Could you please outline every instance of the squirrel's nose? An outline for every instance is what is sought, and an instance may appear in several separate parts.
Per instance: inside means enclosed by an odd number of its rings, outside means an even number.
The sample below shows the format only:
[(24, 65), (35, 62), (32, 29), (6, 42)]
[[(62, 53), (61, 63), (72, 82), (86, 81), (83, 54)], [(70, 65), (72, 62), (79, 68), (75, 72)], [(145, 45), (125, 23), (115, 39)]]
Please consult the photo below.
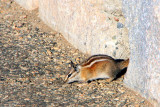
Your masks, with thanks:
[(66, 83), (68, 80), (68, 78), (66, 77), (62, 80)]

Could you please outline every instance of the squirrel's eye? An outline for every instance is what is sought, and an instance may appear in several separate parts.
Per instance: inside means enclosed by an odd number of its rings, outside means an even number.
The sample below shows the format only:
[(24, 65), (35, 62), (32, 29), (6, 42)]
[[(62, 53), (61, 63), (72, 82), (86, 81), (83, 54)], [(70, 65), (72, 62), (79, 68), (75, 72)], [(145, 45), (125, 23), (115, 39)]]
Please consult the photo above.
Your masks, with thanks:
[(68, 79), (71, 75), (70, 73), (68, 76)]

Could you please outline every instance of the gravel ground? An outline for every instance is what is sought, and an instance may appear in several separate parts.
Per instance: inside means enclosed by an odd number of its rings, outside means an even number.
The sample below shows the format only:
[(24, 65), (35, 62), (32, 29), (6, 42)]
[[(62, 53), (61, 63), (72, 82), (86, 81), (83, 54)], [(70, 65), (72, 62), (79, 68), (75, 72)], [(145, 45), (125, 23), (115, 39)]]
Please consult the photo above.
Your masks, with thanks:
[(14, 1), (4, 0), (0, 0), (0, 107), (25, 106), (41, 106), (45, 107), (58, 106), (100, 106), (115, 107), (113, 106), (123, 107), (121, 106), (138, 107), (147, 107), (151, 106), (145, 99), (141, 97), (136, 93), (126, 88), (122, 82), (123, 78), (122, 77), (119, 79), (110, 83), (105, 82), (105, 80), (94, 81), (90, 83), (81, 84), (77, 83), (69, 84), (64, 84), (63, 79), (69, 66), (70, 60), (72, 60), (77, 63), (78, 63), (88, 56), (81, 53), (76, 49), (71, 46), (62, 36), (62, 35), (52, 30), (43, 23), (38, 17), (38, 10), (31, 11), (27, 11), (17, 5)]

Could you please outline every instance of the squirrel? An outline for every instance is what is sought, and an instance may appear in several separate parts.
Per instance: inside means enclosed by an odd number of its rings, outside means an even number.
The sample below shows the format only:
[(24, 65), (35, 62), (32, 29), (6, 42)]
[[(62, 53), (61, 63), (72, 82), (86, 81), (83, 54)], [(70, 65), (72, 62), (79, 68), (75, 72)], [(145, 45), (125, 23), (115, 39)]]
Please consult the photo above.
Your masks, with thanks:
[(109, 82), (113, 81), (122, 70), (128, 67), (129, 61), (129, 59), (121, 61), (116, 60), (111, 57), (107, 55), (94, 55), (90, 57), (85, 61), (78, 65), (74, 64), (71, 60), (71, 67), (70, 71), (66, 76), (64, 80), (66, 83), (81, 82), (86, 82), (98, 79), (108, 79)]

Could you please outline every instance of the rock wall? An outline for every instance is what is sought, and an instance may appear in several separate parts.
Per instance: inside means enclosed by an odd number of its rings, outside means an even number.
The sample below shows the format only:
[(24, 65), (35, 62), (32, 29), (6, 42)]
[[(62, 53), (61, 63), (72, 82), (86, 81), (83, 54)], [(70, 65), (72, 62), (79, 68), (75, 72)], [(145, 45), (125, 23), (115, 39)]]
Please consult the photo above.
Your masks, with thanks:
[(18, 3), (23, 7), (29, 10), (33, 10), (39, 6), (39, 15), (42, 20), (52, 28), (57, 31), (61, 33), (70, 43), (78, 49), (85, 53), (90, 54), (106, 54), (111, 56), (115, 58), (128, 58), (129, 54), (128, 33), (128, 32), (124, 24), (124, 18), (122, 14), (122, 5), (121, 0), (87, 0), (82, 1), (78, 0), (60, 0), (62, 1), (56, 0), (14, 0)]
[(130, 64), (127, 73), (125, 77), (124, 83), (128, 86), (137, 91), (146, 98), (148, 99), (156, 106), (160, 105), (160, 0), (123, 0), (123, 8), (126, 19), (128, 30), (129, 28), (129, 33), (130, 53)]
[(128, 34), (127, 30), (124, 25), (124, 18), (122, 14), (121, 7), (121, 1), (119, 0), (86, 0), (40, 0), (39, 5), (39, 15), (42, 20), (52, 28), (57, 31), (61, 33), (71, 44), (80, 50), (85, 53), (92, 54), (106, 54), (111, 56), (115, 58), (127, 58), (129, 55)]
[(39, 4), (38, 5), (39, 0), (14, 0), (23, 7), (28, 10), (32, 10), (38, 8)]

